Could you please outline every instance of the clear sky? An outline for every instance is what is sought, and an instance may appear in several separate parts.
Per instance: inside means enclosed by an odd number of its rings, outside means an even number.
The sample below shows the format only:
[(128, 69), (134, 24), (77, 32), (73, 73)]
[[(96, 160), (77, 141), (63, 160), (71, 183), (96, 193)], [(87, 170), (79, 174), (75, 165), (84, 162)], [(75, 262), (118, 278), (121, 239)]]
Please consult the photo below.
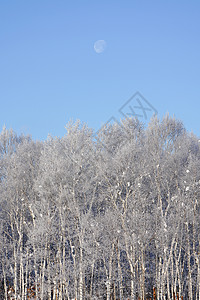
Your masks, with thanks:
[[(158, 113), (161, 118), (167, 111), (183, 121), (187, 130), (192, 131), (200, 137), (199, 117), (200, 107), (200, 1), (170, 0), (166, 1), (120, 0), (94, 0), (90, 1), (46, 0), (0, 0), (0, 126), (12, 127), (16, 132), (30, 133), (34, 139), (46, 139), (48, 132), (54, 136), (63, 136), (65, 132), (65, 126), (70, 119), (86, 122), (89, 126), (97, 130), (112, 117), (118, 120), (123, 116), (119, 110), (135, 92), (139, 91)], [(106, 50), (98, 54), (94, 49), (94, 43), (98, 40), (105, 40), (107, 45)], [(127, 104), (129, 109), (140, 104), (135, 97), (135, 104)], [(145, 121), (142, 115), (138, 119)], [(148, 111), (149, 117), (152, 112)]]

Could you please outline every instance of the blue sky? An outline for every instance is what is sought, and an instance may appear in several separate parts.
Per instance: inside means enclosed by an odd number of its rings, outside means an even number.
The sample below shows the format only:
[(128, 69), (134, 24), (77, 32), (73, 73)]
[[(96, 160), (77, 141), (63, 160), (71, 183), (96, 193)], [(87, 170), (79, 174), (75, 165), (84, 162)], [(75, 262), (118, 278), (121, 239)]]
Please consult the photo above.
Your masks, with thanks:
[[(118, 121), (122, 116), (119, 110), (130, 97), (139, 91), (158, 112), (158, 116), (162, 117), (167, 112), (182, 120), (187, 130), (192, 131), (199, 136), (200, 82), (200, 1), (168, 1), (118, 0), (84, 1), (50, 0), (10, 1), (0, 0), (0, 127), (11, 127), (18, 133), (22, 132), (31, 134), (34, 139), (45, 140), (49, 132), (52, 136), (63, 136), (66, 132), (64, 127), (71, 119), (75, 120), (79, 119), (97, 130), (113, 116)], [(98, 40), (105, 40), (107, 44), (105, 51), (99, 54), (94, 51), (94, 43)], [(140, 121), (148, 122), (141, 116)], [(149, 111), (149, 119), (153, 112)]]

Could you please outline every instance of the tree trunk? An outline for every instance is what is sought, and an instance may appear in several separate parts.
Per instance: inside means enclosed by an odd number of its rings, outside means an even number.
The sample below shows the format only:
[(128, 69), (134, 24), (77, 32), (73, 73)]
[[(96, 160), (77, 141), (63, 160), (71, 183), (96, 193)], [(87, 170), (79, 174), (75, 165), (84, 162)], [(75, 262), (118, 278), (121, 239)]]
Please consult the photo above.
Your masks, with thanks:
[(186, 221), (187, 237), (187, 256), (188, 270), (189, 286), (188, 284), (189, 292), (189, 300), (193, 300), (192, 289), (192, 276), (191, 271), (190, 256), (190, 246), (189, 231), (188, 224)]
[(83, 256), (82, 243), (80, 246), (80, 261), (79, 263), (80, 267), (80, 271), (79, 275), (80, 273), (79, 286), (79, 294), (80, 300), (83, 300), (83, 269), (82, 271), (83, 264), (82, 266), (83, 262)]
[(119, 284), (119, 288), (120, 300), (124, 299), (123, 298), (123, 289), (122, 280), (123, 282), (122, 273), (120, 261), (120, 251), (119, 246), (119, 242), (118, 240), (117, 247), (117, 262), (118, 270)]
[(112, 247), (111, 254), (109, 260), (109, 267), (107, 279), (107, 298), (105, 299), (110, 300), (111, 296), (111, 286), (112, 270), (112, 264), (114, 249), (114, 243), (112, 243)]
[(7, 289), (6, 274), (5, 272), (4, 263), (2, 266), (3, 272), (4, 286), (4, 294), (5, 300), (9, 299), (7, 297), (8, 290), (7, 292)]

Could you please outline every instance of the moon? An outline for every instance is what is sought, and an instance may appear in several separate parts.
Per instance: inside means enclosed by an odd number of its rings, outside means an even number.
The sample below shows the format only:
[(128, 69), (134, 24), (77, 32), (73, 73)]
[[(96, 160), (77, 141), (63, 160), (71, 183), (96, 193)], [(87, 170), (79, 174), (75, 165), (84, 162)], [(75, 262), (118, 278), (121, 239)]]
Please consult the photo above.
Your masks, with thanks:
[(94, 44), (94, 48), (95, 52), (99, 54), (100, 53), (104, 52), (106, 48), (106, 41), (104, 40), (97, 40)]

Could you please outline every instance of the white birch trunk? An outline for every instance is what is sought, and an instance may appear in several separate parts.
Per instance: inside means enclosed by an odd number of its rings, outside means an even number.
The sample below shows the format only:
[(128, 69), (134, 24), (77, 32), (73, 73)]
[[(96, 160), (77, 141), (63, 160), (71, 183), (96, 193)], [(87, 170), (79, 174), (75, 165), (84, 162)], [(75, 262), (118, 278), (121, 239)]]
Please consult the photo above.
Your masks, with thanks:
[(80, 270), (79, 268), (80, 272), (79, 287), (79, 294), (80, 300), (83, 300), (83, 269), (82, 271), (83, 265), (83, 256), (82, 243), (80, 246), (80, 263), (79, 261)]
[[(106, 288), (106, 299), (109, 300), (110, 300), (111, 294), (111, 285), (112, 269), (112, 263), (113, 257), (114, 247), (114, 243), (112, 243), (112, 248), (109, 260), (108, 266), (108, 270), (106, 270), (107, 277)], [(106, 265), (105, 260), (104, 258), (105, 269), (106, 269)]]
[(189, 232), (188, 224), (186, 221), (187, 235), (187, 256), (188, 270), (189, 286), (188, 285), (189, 291), (189, 300), (193, 300), (192, 289), (192, 276), (191, 272), (190, 257), (190, 247)]
[(120, 261), (120, 251), (119, 246), (119, 242), (118, 240), (117, 249), (117, 260), (118, 270), (119, 282), (119, 286), (120, 300), (124, 299), (123, 298), (123, 289), (122, 280), (123, 282), (122, 273)]
[(2, 267), (3, 271), (4, 285), (4, 294), (5, 300), (9, 299), (7, 297), (8, 290), (7, 292), (6, 276), (4, 265), (3, 263)]

